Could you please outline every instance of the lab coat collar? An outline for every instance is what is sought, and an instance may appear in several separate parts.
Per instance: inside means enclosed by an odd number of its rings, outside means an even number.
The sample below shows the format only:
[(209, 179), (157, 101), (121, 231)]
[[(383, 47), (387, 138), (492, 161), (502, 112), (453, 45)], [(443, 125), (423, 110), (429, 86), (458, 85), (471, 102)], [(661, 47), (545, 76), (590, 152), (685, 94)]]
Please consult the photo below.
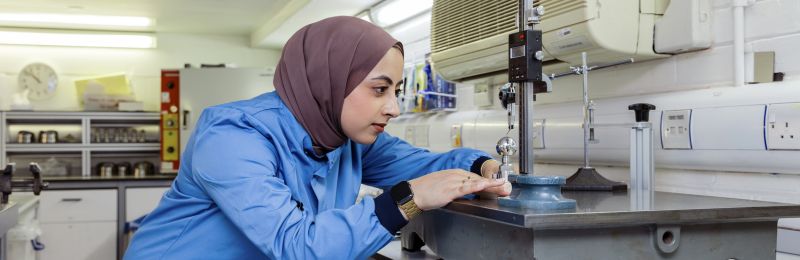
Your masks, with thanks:
[(307, 155), (311, 158), (318, 161), (326, 160), (327, 158), (327, 154), (329, 153), (322, 153), (316, 149), (315, 150), (310, 136), (306, 133), (303, 137), (302, 144), (303, 142), (303, 149), (306, 155)]
[(314, 170), (314, 175), (322, 177), (326, 177), (325, 176), (339, 158), (342, 152), (342, 147), (347, 146), (347, 144), (343, 145), (339, 147), (334, 150), (324, 154), (319, 154), (315, 151), (311, 141), (311, 138), (308, 134), (303, 137), (303, 152), (310, 158), (318, 162), (323, 164), (323, 167), (315, 171)]

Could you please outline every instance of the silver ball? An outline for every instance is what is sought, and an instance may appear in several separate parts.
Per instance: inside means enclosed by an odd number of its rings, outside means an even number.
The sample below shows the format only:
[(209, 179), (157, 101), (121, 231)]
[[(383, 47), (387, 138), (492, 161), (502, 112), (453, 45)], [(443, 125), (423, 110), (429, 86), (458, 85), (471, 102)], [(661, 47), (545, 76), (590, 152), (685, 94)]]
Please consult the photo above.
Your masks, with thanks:
[(498, 142), (496, 146), (496, 150), (498, 154), (503, 155), (514, 155), (517, 151), (517, 144), (515, 140), (509, 137), (502, 137)]

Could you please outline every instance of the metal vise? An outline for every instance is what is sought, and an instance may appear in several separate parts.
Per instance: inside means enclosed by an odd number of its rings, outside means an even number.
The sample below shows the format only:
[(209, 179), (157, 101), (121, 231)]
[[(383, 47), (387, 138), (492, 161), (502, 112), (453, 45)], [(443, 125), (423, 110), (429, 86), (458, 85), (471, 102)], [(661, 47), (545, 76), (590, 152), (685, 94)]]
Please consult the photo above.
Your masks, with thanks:
[(29, 169), (32, 174), (32, 179), (23, 179), (13, 180), (13, 174), (16, 164), (14, 163), (8, 163), (7, 165), (0, 175), (0, 192), (2, 192), (2, 197), (0, 200), (0, 204), (7, 204), (9, 201), (9, 196), (14, 190), (19, 191), (27, 191), (30, 189), (34, 194), (38, 196), (42, 190), (48, 186), (48, 182), (42, 182), (41, 175), (41, 171), (38, 163), (30, 162)]

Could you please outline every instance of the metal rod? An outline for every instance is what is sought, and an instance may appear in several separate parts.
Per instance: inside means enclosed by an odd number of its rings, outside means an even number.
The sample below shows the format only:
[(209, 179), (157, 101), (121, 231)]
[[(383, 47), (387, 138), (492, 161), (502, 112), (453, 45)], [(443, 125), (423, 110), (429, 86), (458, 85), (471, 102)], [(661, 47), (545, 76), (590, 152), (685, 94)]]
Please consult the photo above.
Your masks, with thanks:
[[(632, 58), (628, 58), (630, 59), (622, 60), (622, 61), (605, 64), (597, 65), (588, 67), (588, 71), (595, 70), (604, 69), (610, 67), (626, 64), (635, 62), (636, 61)], [(573, 70), (559, 73), (550, 74), (549, 78), (554, 79), (566, 76), (577, 74), (576, 71)]]
[(584, 168), (589, 168), (589, 151), (588, 147), (589, 143), (589, 134), (590, 130), (589, 123), (589, 113), (588, 106), (589, 108), (588, 91), (588, 75), (587, 56), (586, 52), (582, 52), (582, 63), (581, 72), (583, 76), (583, 111), (584, 121), (583, 125), (584, 135)]
[(588, 70), (596, 70), (603, 69), (620, 65), (632, 63), (635, 61), (633, 58), (629, 58), (629, 59), (611, 63), (598, 65), (592, 66), (589, 67)]

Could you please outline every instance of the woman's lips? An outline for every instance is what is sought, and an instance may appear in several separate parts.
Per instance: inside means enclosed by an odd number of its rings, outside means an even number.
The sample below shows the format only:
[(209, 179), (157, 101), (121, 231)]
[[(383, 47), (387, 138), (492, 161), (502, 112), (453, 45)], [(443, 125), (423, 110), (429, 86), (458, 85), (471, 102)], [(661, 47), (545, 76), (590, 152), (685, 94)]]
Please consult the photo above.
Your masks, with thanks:
[(375, 123), (377, 124), (372, 124), (372, 126), (378, 133), (383, 132), (386, 125), (387, 124), (379, 124)]

